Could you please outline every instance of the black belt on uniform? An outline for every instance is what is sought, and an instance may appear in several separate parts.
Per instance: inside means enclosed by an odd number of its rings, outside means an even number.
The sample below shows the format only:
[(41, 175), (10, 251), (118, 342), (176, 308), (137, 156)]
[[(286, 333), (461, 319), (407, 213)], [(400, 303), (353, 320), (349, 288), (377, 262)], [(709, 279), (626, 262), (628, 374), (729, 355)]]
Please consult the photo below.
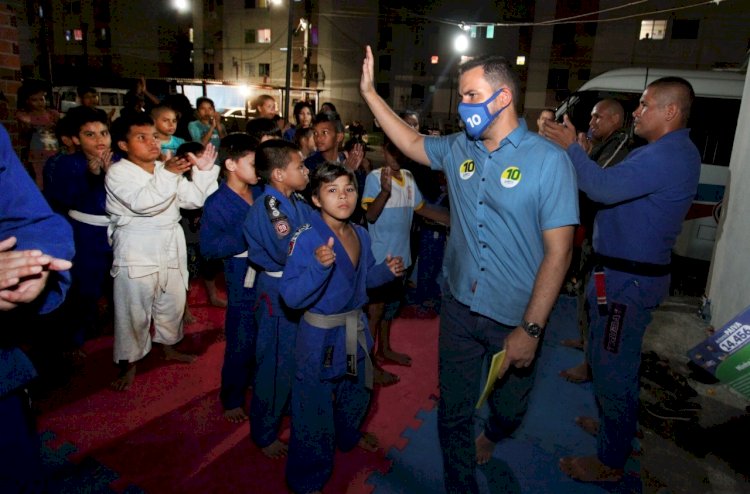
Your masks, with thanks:
[(635, 261), (626, 259), (607, 256), (599, 254), (595, 254), (595, 264), (614, 270), (640, 276), (655, 277), (660, 277), (670, 274), (671, 270), (670, 264), (657, 264)]

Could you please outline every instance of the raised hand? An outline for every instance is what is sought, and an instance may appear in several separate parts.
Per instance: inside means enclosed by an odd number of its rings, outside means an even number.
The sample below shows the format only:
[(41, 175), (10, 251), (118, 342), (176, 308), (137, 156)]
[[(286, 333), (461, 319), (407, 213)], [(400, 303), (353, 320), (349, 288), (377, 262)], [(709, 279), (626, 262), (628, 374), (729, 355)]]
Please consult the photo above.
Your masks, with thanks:
[(327, 267), (331, 266), (335, 261), (336, 255), (333, 249), (334, 243), (333, 237), (329, 237), (327, 244), (319, 246), (315, 251), (315, 256), (317, 260), (322, 266)]
[(214, 145), (209, 142), (206, 146), (201, 156), (197, 157), (192, 153), (187, 153), (187, 159), (192, 165), (196, 166), (199, 170), (206, 171), (211, 169), (214, 165), (218, 154)]
[(93, 156), (88, 159), (88, 167), (90, 172), (98, 176), (102, 171), (105, 173), (107, 172), (112, 163), (112, 159), (113, 155), (111, 149), (105, 149), (100, 156)]
[(386, 265), (388, 266), (390, 270), (394, 275), (394, 276), (399, 277), (403, 275), (405, 271), (403, 260), (401, 256), (394, 257), (390, 255), (388, 255), (385, 260)]
[(362, 94), (375, 90), (374, 83), (374, 57), (370, 46), (368, 44), (365, 48), (365, 57), (363, 61), (360, 85), (360, 90)]
[(184, 157), (179, 156), (175, 156), (168, 159), (164, 162), (164, 168), (168, 171), (175, 174), (179, 175), (183, 174), (192, 168), (192, 165), (188, 159)]
[(364, 148), (363, 144), (359, 143), (353, 145), (351, 150), (345, 153), (346, 157), (345, 164), (349, 169), (353, 170), (357, 170), (361, 165), (365, 155)]
[(390, 194), (392, 189), (392, 182), (391, 178), (393, 173), (392, 170), (389, 166), (383, 166), (381, 169), (381, 189), (383, 193)]

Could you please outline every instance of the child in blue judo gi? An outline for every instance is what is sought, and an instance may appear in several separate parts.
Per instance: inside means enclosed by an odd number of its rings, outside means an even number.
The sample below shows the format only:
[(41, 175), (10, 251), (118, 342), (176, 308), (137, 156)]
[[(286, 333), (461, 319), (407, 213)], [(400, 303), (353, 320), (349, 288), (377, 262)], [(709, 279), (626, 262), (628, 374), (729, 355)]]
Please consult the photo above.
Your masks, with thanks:
[(247, 243), (243, 235), (242, 224), (253, 203), (258, 181), (255, 169), (255, 151), (259, 141), (244, 133), (232, 133), (222, 139), (219, 151), (219, 160), (225, 179), (217, 191), (207, 198), (204, 206), (200, 235), (201, 254), (208, 260), (223, 259), (228, 302), (225, 318), (226, 345), (221, 375), (220, 399), (224, 410), (224, 416), (230, 422), (239, 423), (248, 419), (245, 409), (245, 395), (251, 381), (255, 358), (255, 339), (257, 335), (257, 325), (253, 308), (256, 294), (247, 275), (254, 276), (254, 271), (249, 271)]
[(372, 386), (372, 364), (368, 355), (374, 343), (362, 308), (367, 302), (367, 288), (385, 284), (404, 274), (403, 258), (388, 256), (383, 263), (376, 265), (367, 231), (349, 220), (357, 206), (357, 183), (353, 172), (347, 167), (329, 162), (322, 165), (316, 170), (312, 183), (312, 201), (321, 210), (310, 215), (310, 222), (297, 230), (292, 239), (281, 285), (282, 298), (291, 307), (306, 310), (300, 321), (295, 346), (295, 372), (292, 388), (292, 415), (291, 436), (286, 474), (288, 484), (295, 493), (320, 492), (331, 475), (336, 447), (347, 452), (357, 444), (373, 452), (377, 447), (376, 437), (359, 431), (369, 404)]
[(299, 313), (286, 306), (281, 299), (279, 292), (281, 277), (286, 263), (290, 239), (297, 228), (307, 223), (312, 209), (296, 192), (304, 190), (308, 183), (308, 170), (303, 163), (301, 153), (296, 145), (282, 140), (270, 140), (260, 144), (256, 151), (255, 171), (267, 186), (251, 208), (242, 228), (248, 244), (249, 261), (259, 269), (255, 282), (257, 296), (256, 309), (258, 332), (256, 343), (256, 372), (254, 390), (250, 408), (251, 437), (267, 457), (278, 458), (286, 455), (287, 445), (279, 440), (279, 429), (288, 405), (294, 364), (293, 355)]
[(74, 154), (60, 154), (48, 160), (44, 167), (44, 195), (55, 210), (67, 218), (73, 229), (76, 251), (71, 272), (73, 282), (69, 296), (65, 303), (65, 315), (69, 325), (71, 343), (82, 357), (83, 353), (80, 349), (86, 336), (93, 336), (99, 313), (98, 301), (104, 295), (111, 299), (112, 279), (109, 273), (113, 259), (107, 231), (109, 220), (105, 210), (106, 197), (105, 176), (111, 164), (120, 158), (113, 155), (107, 117), (103, 111), (85, 106), (71, 108), (64, 118), (66, 127), (70, 129), (71, 139), (76, 148)]

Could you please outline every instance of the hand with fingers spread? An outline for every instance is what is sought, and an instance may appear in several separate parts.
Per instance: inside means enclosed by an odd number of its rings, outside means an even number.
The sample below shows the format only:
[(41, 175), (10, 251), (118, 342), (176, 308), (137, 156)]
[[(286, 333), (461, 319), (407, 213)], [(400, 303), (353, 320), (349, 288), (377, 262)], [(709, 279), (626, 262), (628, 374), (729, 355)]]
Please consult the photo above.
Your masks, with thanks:
[(577, 142), (577, 133), (575, 128), (567, 115), (564, 115), (562, 124), (556, 122), (551, 120), (544, 120), (540, 128), (540, 134), (566, 149), (571, 145)]
[(319, 246), (315, 251), (315, 256), (318, 261), (322, 266), (327, 267), (331, 266), (335, 261), (336, 255), (333, 249), (334, 245), (334, 237), (329, 237), (327, 244)]
[(193, 153), (187, 153), (187, 160), (192, 164), (202, 171), (208, 171), (214, 166), (218, 153), (215, 147), (212, 143), (208, 143), (200, 157), (196, 157)]
[(352, 150), (345, 152), (346, 157), (345, 164), (349, 169), (353, 170), (357, 170), (362, 164), (365, 155), (364, 150), (364, 145), (360, 143), (353, 144)]
[(385, 260), (386, 265), (387, 265), (393, 274), (397, 277), (403, 276), (405, 271), (403, 260), (402, 256), (394, 256), (388, 255)]
[(16, 243), (16, 237), (10, 237), (0, 241), (0, 310), (10, 310), (21, 304), (33, 301), (42, 291), (46, 283), (49, 271), (63, 271), (69, 269), (73, 265), (70, 261), (54, 258), (38, 250), (12, 250)]

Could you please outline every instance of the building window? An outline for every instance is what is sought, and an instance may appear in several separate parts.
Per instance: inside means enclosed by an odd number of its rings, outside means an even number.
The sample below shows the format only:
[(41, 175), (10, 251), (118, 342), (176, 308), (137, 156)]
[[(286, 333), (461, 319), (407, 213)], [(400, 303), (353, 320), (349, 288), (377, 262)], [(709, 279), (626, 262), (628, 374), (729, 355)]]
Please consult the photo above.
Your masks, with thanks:
[(262, 63), (258, 64), (258, 76), (263, 77), (264, 77), (270, 76), (270, 64), (268, 63)]
[(642, 20), (639, 38), (640, 40), (649, 39), (659, 40), (664, 39), (667, 25), (667, 20)]
[(82, 41), (83, 39), (83, 33), (82, 29), (74, 29), (73, 32), (73, 36), (75, 41)]
[[(264, 8), (268, 8), (269, 4), (268, 0), (245, 0), (245, 9)], [(221, 5), (222, 2), (218, 1), (217, 2), (218, 5)]]
[(252, 29), (248, 29), (246, 30), (245, 31), (245, 44), (252, 44), (256, 42), (256, 39), (257, 35), (256, 30)]
[(379, 69), (383, 71), (390, 71), (391, 69), (391, 55), (380, 55), (379, 58)]
[(96, 36), (95, 45), (99, 48), (108, 48), (111, 46), (110, 35), (110, 29), (106, 27), (102, 27), (95, 30)]
[(699, 30), (699, 20), (687, 19), (673, 19), (671, 39), (697, 39)]
[(77, 15), (81, 13), (81, 0), (75, 0), (73, 1), (67, 1), (64, 6), (65, 13), (70, 14), (75, 14)]
[(494, 30), (495, 26), (493, 25), (488, 25), (486, 29), (486, 38), (489, 39), (494, 39)]
[(260, 29), (258, 30), (257, 31), (257, 41), (258, 43), (267, 44), (271, 43), (271, 29)]
[(547, 88), (552, 89), (568, 89), (569, 69), (550, 69), (548, 73), (548, 79)]
[(244, 63), (245, 72), (246, 76), (251, 77), (255, 77), (255, 64), (246, 62), (247, 63)]

